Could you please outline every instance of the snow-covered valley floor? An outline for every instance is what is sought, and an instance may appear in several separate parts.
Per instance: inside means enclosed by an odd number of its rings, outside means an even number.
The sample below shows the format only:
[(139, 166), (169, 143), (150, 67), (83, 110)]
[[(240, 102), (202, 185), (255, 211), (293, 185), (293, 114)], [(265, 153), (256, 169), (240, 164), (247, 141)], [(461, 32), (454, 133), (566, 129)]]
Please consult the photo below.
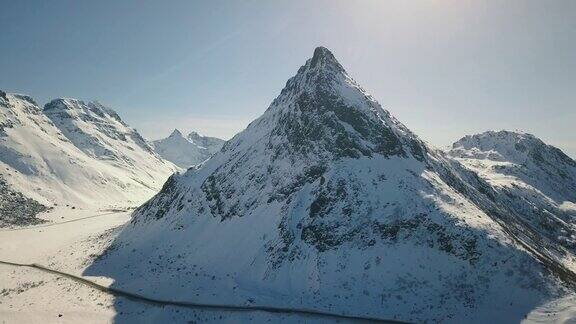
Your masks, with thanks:
[[(40, 216), (50, 221), (34, 227), (13, 229), (7, 228), (0, 229), (0, 260), (19, 263), (38, 263), (54, 269), (80, 275), (90, 259), (90, 255), (98, 253), (104, 246), (97, 244), (93, 236), (104, 233), (126, 222), (129, 218), (130, 212), (82, 210), (74, 210), (61, 208)], [(70, 280), (34, 269), (1, 264), (0, 269), (0, 316), (6, 323), (71, 322), (85, 321), (94, 322), (102, 322), (111, 321), (115, 313), (111, 306), (114, 301), (111, 296)], [(106, 285), (111, 282), (105, 278), (90, 278)]]
[[(210, 310), (191, 307), (165, 306), (116, 296), (63, 276), (33, 268), (0, 263), (0, 321), (4, 323), (146, 323), (148, 318), (170, 322), (183, 323), (230, 322), (228, 323), (249, 322), (257, 323), (266, 322), (323, 322), (327, 323), (336, 322), (345, 323), (359, 321), (354, 320), (320, 317), (302, 314), (282, 314), (259, 311)], [(130, 219), (131, 210), (82, 210), (62, 207), (39, 216), (49, 222), (34, 226), (18, 228), (0, 228), (0, 262), (41, 265), (48, 268), (84, 278), (108, 288), (113, 282), (112, 278), (85, 276), (81, 275), (96, 256), (104, 250), (115, 236), (118, 228)]]
[[(188, 307), (166, 306), (147, 303), (113, 295), (65, 277), (33, 268), (0, 264), (0, 319), (5, 323), (146, 323), (148, 318), (163, 319), (170, 322), (183, 323), (226, 322), (232, 323), (245, 322), (352, 322), (352, 320), (329, 318), (291, 314), (274, 314), (258, 311), (241, 312), (198, 309)], [(37, 226), (21, 228), (0, 228), (0, 261), (27, 264), (39, 264), (49, 268), (86, 278), (104, 286), (110, 286), (112, 282), (111, 278), (82, 276), (84, 271), (95, 257), (100, 254), (114, 237), (117, 229), (130, 219), (130, 210), (72, 210), (68, 206), (40, 215), (49, 222)], [(526, 323), (576, 323), (576, 295), (566, 297), (540, 306), (527, 317)]]

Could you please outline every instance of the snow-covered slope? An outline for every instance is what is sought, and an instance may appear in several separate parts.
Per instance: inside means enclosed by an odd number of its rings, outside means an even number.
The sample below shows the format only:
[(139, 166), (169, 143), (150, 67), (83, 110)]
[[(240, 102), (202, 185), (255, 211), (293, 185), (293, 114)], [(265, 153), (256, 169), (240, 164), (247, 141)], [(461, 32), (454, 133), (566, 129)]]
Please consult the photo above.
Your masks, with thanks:
[(45, 105), (43, 112), (75, 146), (91, 157), (108, 162), (110, 164), (129, 170), (135, 175), (141, 177), (141, 181), (146, 184), (150, 181), (155, 182), (158, 178), (162, 178), (177, 169), (172, 164), (164, 160), (154, 152), (152, 146), (134, 129), (125, 124), (114, 111), (96, 102), (84, 102), (79, 100), (66, 98), (67, 99), (56, 99)]
[(187, 135), (187, 139), (196, 145), (200, 147), (206, 148), (210, 154), (213, 154), (220, 150), (223, 145), (225, 141), (221, 139), (213, 137), (205, 136), (199, 134), (199, 133), (192, 131)]
[[(576, 162), (557, 148), (546, 144), (531, 134), (502, 131), (497, 132), (489, 131), (484, 133), (465, 137), (454, 143), (449, 153), (470, 169), (475, 171), (508, 199), (510, 207), (514, 208), (528, 225), (557, 244), (576, 254)], [(572, 264), (572, 269), (576, 272), (576, 264)]]
[(89, 275), (104, 275), (114, 279), (116, 287), (174, 300), (312, 308), (333, 312), (418, 322), (517, 322), (538, 305), (561, 293), (565, 287), (559, 277), (566, 281), (574, 280), (574, 275), (536, 234), (519, 222), (514, 211), (498, 204), (503, 198), (481, 178), (427, 145), (385, 110), (351, 78), (328, 50), (320, 47), (284, 88), (265, 113), (232, 139), (207, 162), (167, 181), (159, 194), (138, 209), (106, 255), (85, 272)]
[(202, 163), (215, 153), (221, 148), (225, 141), (217, 138), (212, 137), (202, 136), (195, 132), (191, 132), (186, 138), (179, 130), (175, 129), (168, 137), (160, 140), (153, 141), (152, 143), (156, 152), (165, 159), (170, 161), (179, 166), (185, 168)]
[(151, 149), (148, 143), (135, 131), (126, 126), (114, 112), (95, 103), (86, 104), (75, 99), (57, 99), (48, 104), (43, 112), (29, 96), (14, 94), (5, 94), (0, 100), (0, 173), (6, 187), (46, 206), (57, 204), (68, 204), (72, 206), (93, 206), (104, 207), (115, 204), (134, 205), (146, 200), (158, 190), (167, 177), (179, 168), (157, 156)]
[(538, 189), (554, 200), (560, 202), (576, 202), (576, 162), (557, 148), (547, 144), (530, 134), (505, 131), (489, 131), (484, 133), (465, 137), (453, 144), (450, 155), (458, 158), (481, 161), (491, 161), (495, 163), (490, 169), (495, 174), (500, 174), (500, 178), (488, 178), (495, 185), (509, 185), (508, 180), (518, 179)]

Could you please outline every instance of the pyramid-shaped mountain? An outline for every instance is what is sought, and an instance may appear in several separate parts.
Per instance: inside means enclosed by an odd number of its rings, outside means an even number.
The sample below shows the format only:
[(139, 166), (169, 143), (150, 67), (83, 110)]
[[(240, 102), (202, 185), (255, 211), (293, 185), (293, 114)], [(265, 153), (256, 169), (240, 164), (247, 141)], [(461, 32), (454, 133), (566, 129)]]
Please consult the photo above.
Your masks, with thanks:
[(527, 312), (563, 290), (574, 274), (556, 250), (546, 248), (549, 242), (525, 227), (512, 211), (500, 205), (501, 195), (474, 173), (427, 145), (385, 110), (351, 78), (329, 50), (321, 46), (284, 88), (263, 115), (229, 141), (208, 162), (169, 179), (159, 194), (138, 209), (113, 244), (106, 256), (91, 266), (86, 274), (114, 277), (116, 287), (176, 300), (226, 304), (252, 304), (314, 309), (330, 312), (408, 321), (459, 322), (520, 321)]

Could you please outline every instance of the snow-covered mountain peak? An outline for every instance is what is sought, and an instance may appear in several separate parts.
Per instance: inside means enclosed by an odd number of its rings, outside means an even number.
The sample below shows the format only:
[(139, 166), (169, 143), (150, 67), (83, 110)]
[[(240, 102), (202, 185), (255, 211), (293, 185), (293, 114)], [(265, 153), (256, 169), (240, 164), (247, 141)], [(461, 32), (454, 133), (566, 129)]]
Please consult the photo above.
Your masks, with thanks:
[(225, 141), (219, 138), (207, 136), (204, 136), (195, 131), (191, 131), (186, 138), (193, 143), (201, 147), (205, 148), (212, 154), (213, 154), (220, 150)]
[(169, 136), (163, 139), (157, 140), (152, 143), (157, 153), (164, 158), (183, 168), (188, 168), (203, 162), (219, 150), (222, 146), (224, 141), (220, 139), (211, 137), (204, 137), (195, 132), (191, 132), (186, 138), (179, 130), (175, 129)]
[(556, 247), (562, 247), (576, 253), (576, 177), (576, 162), (557, 148), (547, 144), (535, 136), (530, 134), (506, 131), (490, 131), (465, 137), (456, 142), (448, 154), (454, 157), (467, 167), (477, 173), (488, 182), (497, 190), (505, 194), (508, 200), (507, 205), (517, 210), (523, 220), (552, 241)]
[(296, 154), (339, 157), (349, 157), (370, 156), (377, 154), (388, 156), (398, 155), (406, 157), (411, 154), (421, 159), (426, 149), (421, 141), (387, 111), (351, 78), (331, 52), (324, 48), (320, 47), (315, 50), (314, 56), (306, 61), (305, 65), (300, 68), (295, 76), (289, 79), (281, 93), (262, 116), (249, 125), (247, 129), (232, 140), (225, 148), (242, 149), (260, 140), (268, 141), (267, 148), (276, 152), (273, 156)]
[(295, 76), (288, 80), (286, 86), (282, 91), (283, 94), (292, 95), (297, 95), (304, 91), (311, 95), (315, 95), (318, 91), (320, 95), (326, 92), (335, 92), (337, 87), (345, 84), (346, 80), (355, 85), (355, 83), (348, 75), (343, 67), (329, 50), (323, 47), (319, 47), (315, 49), (312, 58), (308, 59), (305, 64), (300, 68)]
[(466, 136), (453, 144), (452, 149), (452, 154), (461, 157), (470, 157), (490, 159), (496, 161), (507, 161), (521, 164), (526, 163), (531, 160), (537, 163), (544, 163), (548, 164), (561, 163), (576, 165), (574, 161), (560, 150), (552, 146), (546, 144), (541, 140), (533, 135), (526, 133), (507, 131), (504, 130), (500, 131), (489, 131), (479, 134)]
[[(470, 322), (471, 315), (479, 322), (512, 322), (517, 320), (493, 313), (494, 306), (521, 314), (530, 307), (530, 298), (542, 298), (556, 290), (556, 279), (545, 276), (546, 266), (570, 280), (576, 275), (563, 267), (572, 262), (557, 255), (566, 250), (548, 244), (501, 202), (508, 202), (479, 177), (442, 153), (429, 147), (385, 110), (351, 78), (328, 50), (319, 47), (315, 53), (287, 84), (263, 115), (226, 143), (220, 151), (201, 165), (171, 177), (156, 196), (135, 211), (132, 221), (115, 240), (114, 248), (92, 274), (113, 277), (119, 287), (143, 287), (147, 290), (188, 298), (194, 289), (205, 297), (227, 303), (242, 303), (258, 292), (267, 291), (260, 302), (267, 305), (284, 304), (337, 310), (346, 313), (369, 314), (415, 322), (434, 321)], [(478, 309), (475, 315), (469, 313), (470, 308)], [(212, 278), (207, 285), (204, 275)], [(517, 296), (531, 296), (521, 301)], [(136, 277), (127, 273), (144, 274)]]
[(0, 105), (5, 109), (11, 110), (12, 113), (16, 113), (17, 110), (21, 113), (30, 113), (35, 115), (41, 113), (41, 109), (37, 105), (35, 100), (31, 96), (23, 94), (17, 93), (7, 93), (1, 90), (0, 91)]
[(152, 151), (146, 141), (134, 130), (123, 123), (115, 112), (96, 102), (86, 103), (79, 100), (63, 98), (54, 100), (47, 104), (44, 110), (40, 109), (29, 96), (17, 94), (6, 94), (0, 100), (0, 181), (3, 177), (9, 187), (45, 205), (65, 202), (77, 205), (108, 204), (119, 202), (132, 204), (146, 199), (158, 189), (164, 180), (175, 171), (180, 169), (174, 165), (162, 159)]
[(341, 64), (337, 60), (333, 54), (330, 50), (324, 47), (320, 46), (314, 50), (313, 56), (310, 60), (310, 68), (324, 69), (337, 70), (344, 70)]
[(83, 118), (102, 122), (103, 120), (110, 119), (124, 126), (127, 126), (121, 119), (117, 113), (112, 109), (103, 105), (97, 101), (86, 102), (81, 100), (70, 98), (58, 98), (51, 101), (44, 106), (44, 110), (48, 115), (52, 115), (57, 112), (63, 115), (65, 114), (72, 118)]
[[(504, 185), (510, 185), (514, 179), (519, 180), (534, 187), (559, 203), (565, 200), (576, 201), (576, 162), (559, 149), (545, 143), (540, 139), (531, 134), (507, 131), (488, 131), (483, 133), (464, 137), (453, 144), (449, 154), (454, 157), (458, 158), (472, 168), (477, 167), (480, 173), (500, 181)], [(501, 176), (505, 176), (508, 182), (502, 180)], [(500, 174), (500, 178), (493, 177)]]
[(2, 132), (2, 127), (12, 123), (20, 123), (19, 118), (22, 118), (29, 114), (31, 118), (37, 115), (42, 115), (42, 110), (37, 105), (35, 100), (31, 96), (23, 94), (2, 92), (0, 95), (0, 108), (6, 109), (4, 111), (0, 111), (0, 132)]
[(115, 111), (97, 102), (90, 102), (69, 98), (58, 98), (46, 104), (43, 111), (62, 132), (71, 141), (79, 148), (91, 156), (103, 159), (113, 159), (131, 164), (136, 162), (138, 158), (126, 158), (134, 154), (129, 152), (143, 151), (150, 155), (155, 156), (150, 144), (134, 129), (125, 124)]
[(186, 138), (194, 142), (194, 141), (198, 141), (202, 139), (207, 137), (203, 136), (197, 132), (195, 131), (191, 131), (187, 136)]
[(37, 104), (36, 102), (31, 96), (23, 94), (15, 93), (11, 95), (15, 96), (14, 97), (27, 102), (32, 105), (37, 106)]
[(168, 138), (180, 138), (185, 139), (183, 135), (178, 129), (174, 129), (172, 133), (170, 134)]
[(491, 168), (499, 173), (517, 177), (540, 188), (547, 182), (550, 187), (546, 192), (557, 198), (576, 200), (576, 162), (559, 149), (545, 143), (540, 139), (531, 134), (506, 131), (488, 131), (483, 133), (465, 137), (454, 143), (450, 155), (462, 159), (481, 161), (493, 161)]
[[(213, 214), (223, 218), (248, 214), (252, 208), (238, 208), (238, 201), (255, 199), (252, 192), (244, 192), (241, 187), (262, 186), (262, 179), (266, 179), (266, 190), (260, 193), (259, 199), (270, 202), (275, 200), (284, 201), (308, 183), (324, 177), (331, 165), (342, 163), (346, 164), (349, 159), (372, 158), (382, 159), (399, 158), (395, 163), (410, 168), (419, 165), (421, 169), (432, 150), (385, 110), (351, 78), (329, 50), (321, 47), (316, 49), (312, 58), (307, 60), (294, 77), (290, 78), (285, 87), (264, 114), (226, 144), (202, 169), (207, 172), (214, 172), (201, 187), (208, 196), (215, 189), (213, 181), (218, 178), (218, 190), (238, 193), (234, 201), (218, 201), (209, 204)], [(188, 137), (195, 142), (198, 135), (191, 133)], [(183, 177), (191, 176), (197, 171), (189, 171)], [(238, 178), (246, 179), (242, 184), (237, 182)], [(166, 143), (157, 143), (157, 149)]]
[[(170, 134), (168, 137), (163, 140), (164, 141), (172, 143), (176, 143), (180, 144), (187, 143), (190, 141), (182, 134), (182, 132), (177, 129), (174, 129)], [(159, 141), (154, 141), (157, 142)]]

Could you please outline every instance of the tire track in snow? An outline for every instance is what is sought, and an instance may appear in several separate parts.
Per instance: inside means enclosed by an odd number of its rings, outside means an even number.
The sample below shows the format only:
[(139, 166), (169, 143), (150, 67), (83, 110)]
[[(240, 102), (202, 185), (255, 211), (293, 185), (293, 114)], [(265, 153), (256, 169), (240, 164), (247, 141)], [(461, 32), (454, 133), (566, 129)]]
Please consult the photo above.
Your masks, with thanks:
[(8, 232), (15, 231), (30, 230), (40, 228), (55, 226), (84, 220), (88, 219), (93, 218), (115, 214), (122, 213), (122, 211), (113, 211), (115, 212), (110, 212), (96, 215), (88, 216), (84, 217), (61, 222), (51, 223), (39, 225), (26, 227), (17, 228), (1, 229), (0, 232)]
[(76, 282), (93, 288), (108, 294), (129, 299), (135, 301), (158, 306), (173, 306), (197, 309), (245, 312), (259, 311), (264, 312), (280, 314), (294, 314), (308, 316), (315, 316), (327, 318), (350, 320), (359, 322), (401, 324), (406, 322), (376, 318), (367, 316), (332, 313), (319, 310), (269, 306), (249, 305), (210, 304), (181, 301), (163, 300), (134, 293), (117, 288), (104, 286), (92, 281), (79, 276), (49, 268), (36, 263), (26, 264), (0, 260), (0, 264), (19, 267), (26, 267), (67, 278)]

